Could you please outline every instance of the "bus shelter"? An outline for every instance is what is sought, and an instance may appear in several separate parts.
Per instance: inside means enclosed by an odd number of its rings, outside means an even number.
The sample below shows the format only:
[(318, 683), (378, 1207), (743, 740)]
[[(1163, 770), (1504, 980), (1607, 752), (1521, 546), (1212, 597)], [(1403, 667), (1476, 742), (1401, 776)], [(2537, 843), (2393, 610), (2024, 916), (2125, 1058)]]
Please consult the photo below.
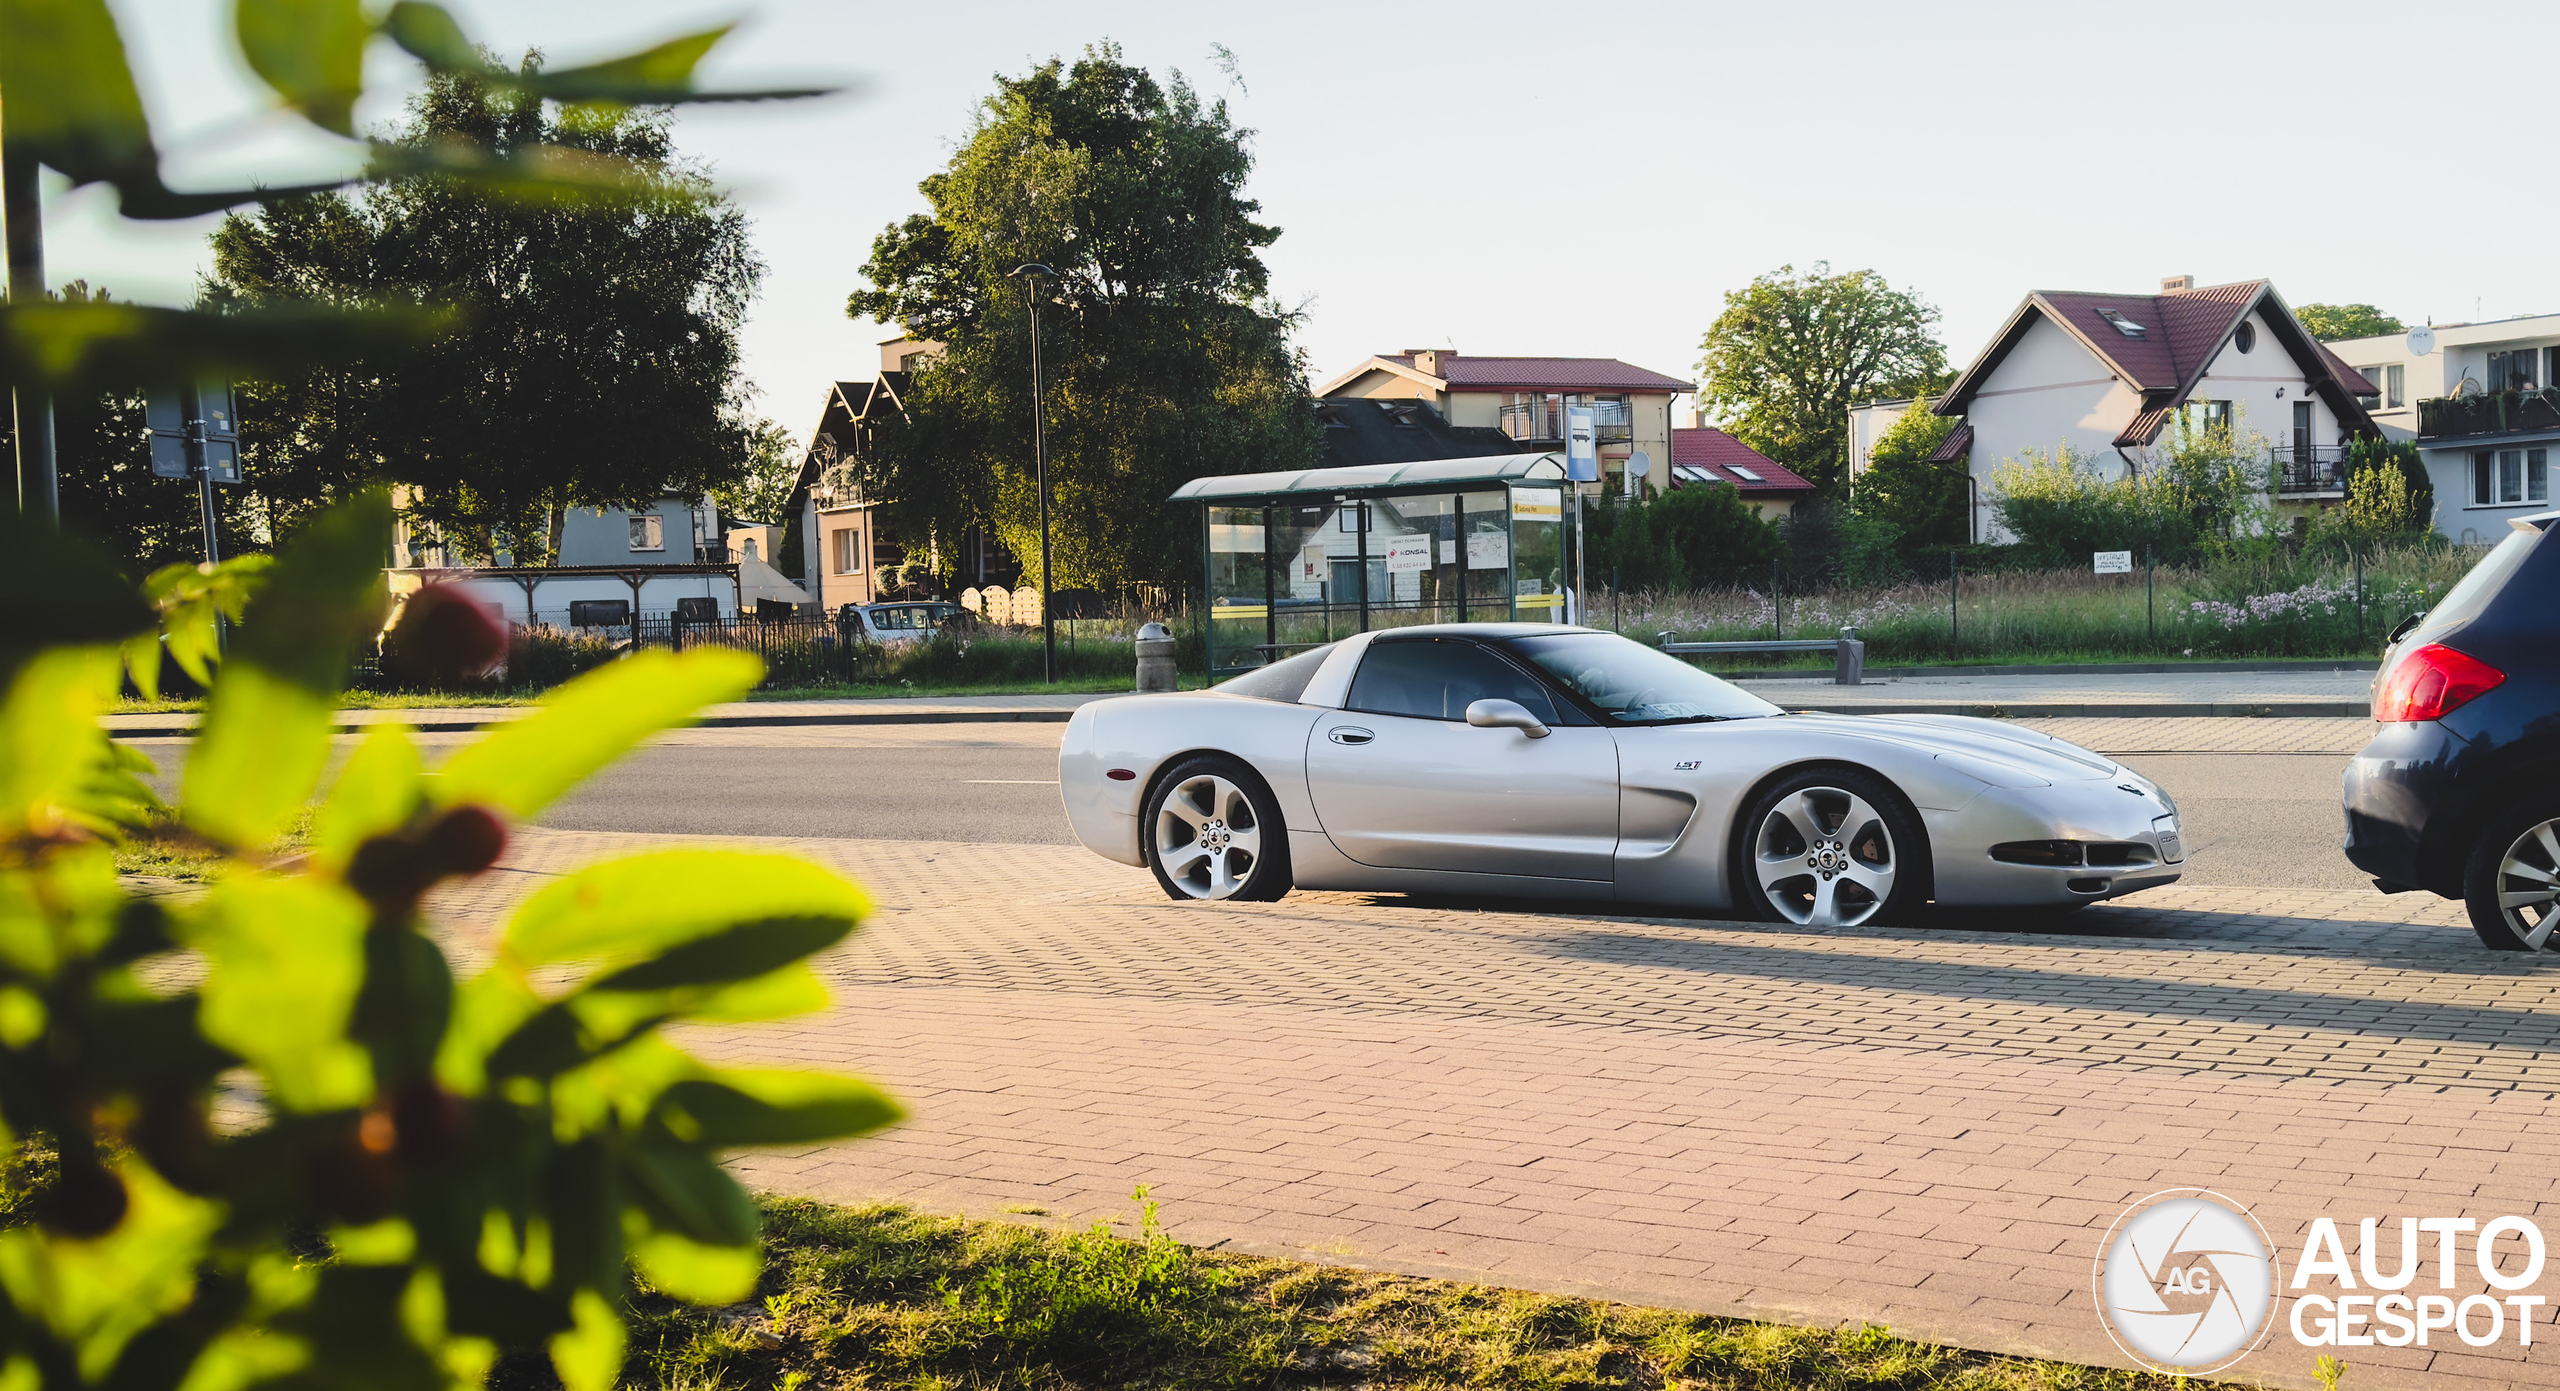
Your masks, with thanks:
[(1194, 479), (1170, 500), (1202, 503), (1207, 661), (1214, 681), (1372, 627), (1472, 621), (1568, 621), (1567, 577), (1573, 572), (1564, 456), (1545, 452)]

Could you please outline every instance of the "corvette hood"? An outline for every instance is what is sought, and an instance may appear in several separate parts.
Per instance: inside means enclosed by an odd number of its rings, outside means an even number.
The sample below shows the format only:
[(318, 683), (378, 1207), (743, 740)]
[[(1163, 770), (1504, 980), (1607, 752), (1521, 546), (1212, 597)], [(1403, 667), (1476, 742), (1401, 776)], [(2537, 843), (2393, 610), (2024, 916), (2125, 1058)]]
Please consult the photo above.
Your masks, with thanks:
[(2118, 776), (2115, 761), (2061, 740), (2002, 721), (1966, 716), (1925, 714), (1839, 715), (1810, 713), (1782, 717), (1788, 720), (1820, 725), (1845, 737), (1887, 742), (1936, 755), (1953, 755), (1952, 762), (1978, 760), (2037, 780), (2054, 783), (2101, 780)]

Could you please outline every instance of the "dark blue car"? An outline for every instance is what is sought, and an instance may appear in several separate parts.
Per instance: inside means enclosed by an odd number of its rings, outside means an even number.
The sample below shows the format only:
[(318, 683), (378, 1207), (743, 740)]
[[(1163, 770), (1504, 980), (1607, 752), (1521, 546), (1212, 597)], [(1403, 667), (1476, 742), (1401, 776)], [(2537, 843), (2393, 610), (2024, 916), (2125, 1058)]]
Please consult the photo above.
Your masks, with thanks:
[(2560, 920), (2560, 529), (2557, 511), (2512, 520), (2513, 531), (2432, 609), (2395, 632), (2375, 686), (2374, 715), (2381, 729), (2344, 774), (2345, 854), (2387, 893), (2419, 888), (2462, 900), (2483, 943), (2500, 950), (2551, 950)]

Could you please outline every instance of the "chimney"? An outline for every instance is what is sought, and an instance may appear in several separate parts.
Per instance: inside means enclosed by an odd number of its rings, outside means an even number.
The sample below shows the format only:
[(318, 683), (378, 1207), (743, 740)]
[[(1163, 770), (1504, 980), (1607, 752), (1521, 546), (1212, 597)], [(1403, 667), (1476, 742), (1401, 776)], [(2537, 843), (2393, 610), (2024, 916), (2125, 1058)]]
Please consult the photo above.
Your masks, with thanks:
[(2195, 288), (2195, 278), (2191, 275), (2175, 275), (2161, 278), (2161, 290), (2164, 294), (2191, 290)]
[(1443, 360), (1457, 355), (1453, 352), (1422, 348), (1406, 350), (1406, 355), (1410, 357), (1416, 370), (1432, 376), (1443, 376)]

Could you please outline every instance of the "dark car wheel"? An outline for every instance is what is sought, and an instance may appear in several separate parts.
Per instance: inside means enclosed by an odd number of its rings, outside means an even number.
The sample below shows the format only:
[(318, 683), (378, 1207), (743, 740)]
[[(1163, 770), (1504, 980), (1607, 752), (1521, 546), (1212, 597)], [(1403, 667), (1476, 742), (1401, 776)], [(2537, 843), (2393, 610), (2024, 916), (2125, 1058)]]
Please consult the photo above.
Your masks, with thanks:
[(2521, 797), (2490, 818), (2474, 848), (2464, 875), (2464, 892), (2469, 918), (2481, 940), (2494, 950), (2554, 950), (2554, 929), (2560, 927), (2560, 792), (2540, 791)]
[(1187, 760), (1165, 773), (1149, 794), (1140, 825), (1148, 865), (1168, 895), (1178, 900), (1271, 901), (1284, 896), (1291, 889), (1286, 828), (1272, 793), (1261, 778), (1236, 759), (1212, 756)]
[(1848, 926), (1908, 919), (1928, 894), (1927, 850), (1918, 817), (1895, 787), (1872, 773), (1848, 766), (1806, 769), (1783, 778), (1752, 801), (1741, 820), (1733, 868), (1738, 906), (1762, 919), (1812, 926)]

